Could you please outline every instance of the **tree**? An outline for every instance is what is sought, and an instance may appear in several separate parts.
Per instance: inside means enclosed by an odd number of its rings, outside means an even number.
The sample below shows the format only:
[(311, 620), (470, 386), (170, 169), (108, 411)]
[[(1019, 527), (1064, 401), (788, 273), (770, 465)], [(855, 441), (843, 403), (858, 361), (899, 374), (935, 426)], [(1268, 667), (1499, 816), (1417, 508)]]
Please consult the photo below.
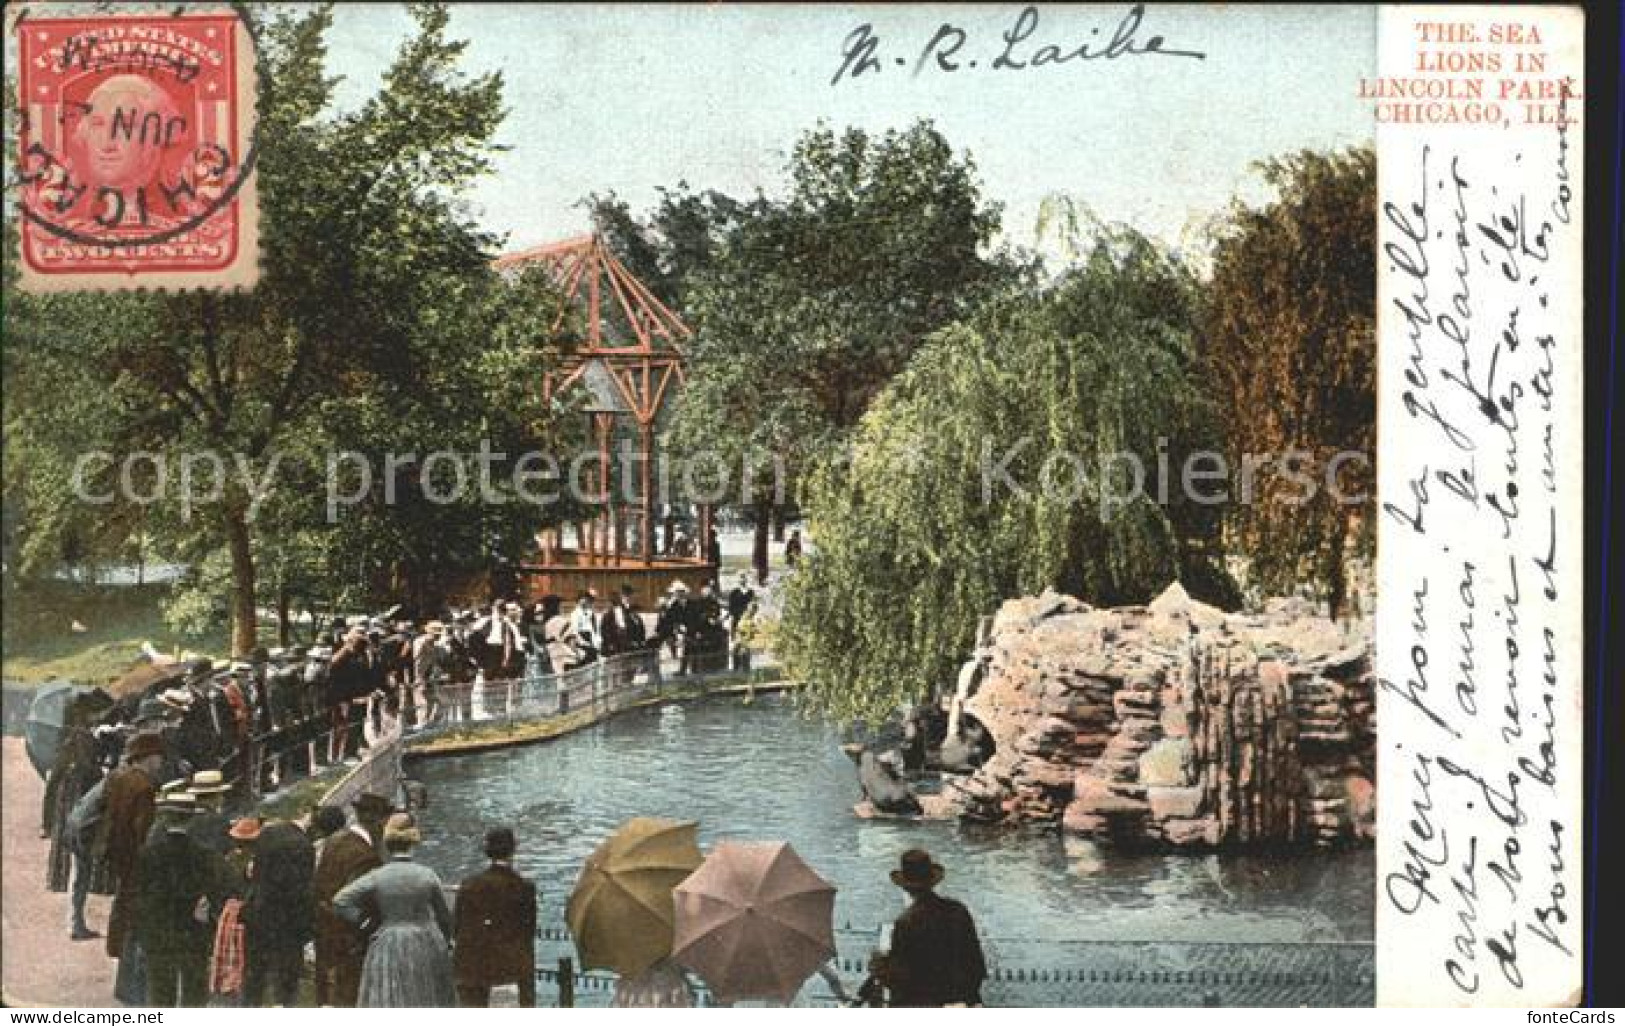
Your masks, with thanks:
[(1163, 448), (1176, 466), (1186, 453), (1216, 445), (1216, 424), (1201, 390), (1194, 349), (1197, 283), (1182, 265), (1133, 232), (1116, 231), (1097, 238), (1083, 263), (1042, 292), (1015, 288), (965, 320), (936, 333), (872, 404), (856, 429), (850, 465), (825, 462), (811, 476), (804, 501), (818, 545), (791, 579), (780, 629), (780, 654), (818, 709), (839, 718), (881, 719), (948, 678), (973, 641), (977, 620), (1008, 596), (1055, 587), (1101, 604), (1143, 601), (1177, 578), (1208, 599), (1227, 599), (1213, 545), (1214, 516), (1207, 508), (1173, 496), (1165, 503), (1150, 484), (1135, 494), (1128, 456), (1153, 469)]
[[(371, 470), (369, 486), (330, 523), (324, 507), (327, 482), (313, 479), (279, 497), (291, 506), (285, 522), (305, 525), (310, 557), (297, 560), (300, 567), (327, 567), (326, 594), (348, 594), (353, 603), (388, 597), (419, 610), (436, 606), (474, 571), (491, 571), (530, 546), (536, 529), (575, 512), (567, 496), (544, 507), (546, 485), (534, 481), (527, 497), (513, 477), (526, 453), (566, 453), (581, 441), (583, 418), (545, 405), (536, 382), (546, 357), (539, 349), (563, 303), (560, 293), (540, 268), (532, 268), (510, 281), (480, 272), (464, 286), (456, 309), (430, 308), (442, 320), (424, 325), (414, 341), (412, 381), (396, 383), (372, 374), (352, 377), (346, 393), (329, 398), (306, 440), (310, 456), (296, 463), (318, 471), (329, 452), (352, 453)], [(347, 476), (344, 494), (351, 495), (364, 482)], [(481, 447), (493, 454), (482, 465)]]
[(776, 498), (766, 460), (778, 459), (786, 497), (811, 459), (842, 446), (876, 394), (905, 366), (927, 336), (969, 312), (988, 291), (1012, 275), (1007, 265), (983, 255), (999, 225), (999, 208), (982, 200), (972, 161), (955, 150), (927, 121), (874, 138), (855, 127), (839, 134), (822, 127), (804, 135), (793, 150), (786, 199), (728, 208), (731, 221), (708, 259), (683, 285), (684, 311), (696, 333), (689, 346), (689, 377), (673, 441), (679, 451), (716, 453), (736, 468), (748, 462), (763, 467), (750, 494), (737, 496), (756, 511), (756, 566), (765, 579), (769, 522)]
[[(348, 416), (353, 424), (399, 416), (421, 395), (467, 383), (444, 356), (482, 343), (496, 282), (486, 257), (497, 241), (475, 229), (457, 198), (464, 185), (490, 168), (494, 133), (503, 116), (500, 75), (466, 76), (457, 67), (465, 44), (446, 39), (447, 11), (441, 5), (415, 5), (416, 30), (385, 74), (381, 90), (351, 113), (331, 113), (333, 80), (324, 73), (330, 7), (270, 14), (258, 25), (261, 147), (257, 171), (263, 212), (261, 282), (253, 292), (52, 297), (7, 294), (6, 351), (7, 427), (38, 460), (8, 476), (8, 496), (29, 510), (32, 556), (42, 559), (73, 535), (88, 535), (121, 544), (134, 506), (191, 562), (217, 547), (229, 554), (234, 649), (241, 654), (256, 646), (257, 545), (276, 527), (250, 515), (256, 498), (235, 473), (224, 480), (221, 499), (198, 516), (182, 519), (172, 503), (113, 503), (117, 516), (81, 508), (68, 487), (77, 454), (97, 448), (119, 455), (148, 450), (176, 466), (185, 454), (212, 453), (265, 474), (285, 451), (312, 450), (328, 424)], [(98, 468), (93, 485), (110, 491), (115, 464)], [(73, 339), (54, 337), (69, 325)]]
[[(1333, 616), (1346, 612), (1349, 560), (1369, 556), (1374, 541), (1375, 423), (1375, 155), (1369, 147), (1330, 153), (1303, 152), (1259, 165), (1277, 197), (1258, 209), (1236, 204), (1217, 241), (1205, 319), (1203, 357), (1225, 422), (1232, 465), (1267, 456), (1294, 464), (1260, 476), (1253, 502), (1231, 504), (1228, 528), (1236, 549), (1247, 555), (1252, 582), (1268, 591), (1288, 592), (1309, 581), (1323, 587)], [(1306, 499), (1302, 478), (1318, 485)], [(1340, 487), (1327, 488), (1330, 473)]]
[(659, 202), (643, 221), (634, 216), (625, 200), (613, 193), (589, 196), (584, 202), (589, 209), (593, 225), (620, 260), (668, 308), (681, 312), (686, 306), (688, 284), (712, 266), (722, 239), (748, 215), (766, 208), (764, 199), (744, 203), (714, 189), (696, 193), (685, 181), (672, 188), (659, 188)]

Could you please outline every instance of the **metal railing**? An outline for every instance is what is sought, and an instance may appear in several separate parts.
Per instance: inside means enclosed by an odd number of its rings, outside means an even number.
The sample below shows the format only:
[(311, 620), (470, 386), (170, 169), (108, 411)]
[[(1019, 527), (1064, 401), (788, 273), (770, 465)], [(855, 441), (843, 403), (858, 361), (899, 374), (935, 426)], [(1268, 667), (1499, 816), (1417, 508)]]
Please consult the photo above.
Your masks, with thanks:
[(304, 706), (283, 716), (279, 724), (240, 739), (225, 739), (229, 750), (220, 756), (218, 767), (224, 780), (232, 784), (237, 799), (246, 804), (256, 803), (301, 781), (340, 772), (350, 772), (392, 749), (401, 732), (400, 718), (387, 711), (383, 702), (374, 698), (342, 705), (342, 722), (337, 719), (333, 707)]
[(718, 676), (733, 678), (732, 672), (663, 675), (658, 650), (649, 649), (617, 655), (558, 673), (468, 683), (394, 684), (368, 698), (340, 704), (344, 722), (336, 722), (334, 708), (304, 701), (280, 714), (278, 725), (238, 738), (223, 732), (224, 750), (217, 762), (224, 778), (236, 785), (239, 797), (254, 802), (301, 779), (354, 766), (364, 750), (376, 750), (389, 739), (406, 738), (419, 742), (462, 732), (495, 727), (509, 730), (584, 717), (590, 721), (679, 687), (690, 687)]
[[(1368, 942), (1245, 942), (1137, 941), (983, 937), (988, 974), (981, 991), (985, 1005), (999, 1007), (1070, 1006), (1149, 1007), (1208, 1006), (1257, 1007), (1367, 1007), (1375, 1003), (1374, 946)], [(608, 1005), (613, 996), (617, 975), (608, 971), (575, 969), (575, 948), (567, 929), (542, 925), (536, 933), (537, 996), (539, 1005), (555, 1005), (562, 999), (582, 1008)], [(834, 930), (837, 953), (831, 964), (850, 997), (862, 985), (882, 930), (846, 925)], [(799, 1006), (832, 1007), (841, 1003), (823, 979), (814, 975), (794, 1002)], [(699, 1005), (715, 1003), (705, 984), (690, 974)], [(448, 901), (455, 901), (455, 887), (448, 887)]]
[(556, 674), (457, 685), (437, 684), (428, 696), (428, 715), (423, 723), (406, 725), (406, 734), (412, 742), (418, 743), (461, 733), (481, 732), (491, 728), (509, 731), (584, 720), (591, 721), (647, 700), (704, 682), (720, 674), (663, 675), (658, 652), (646, 650), (617, 655)]
[[(1089, 1006), (1164, 1007), (1217, 1005), (1243, 1007), (1365, 1007), (1375, 1004), (1374, 944), (1367, 941), (1233, 941), (1127, 940), (986, 936), (981, 937), (988, 973), (981, 992), (987, 1006)], [(567, 1001), (582, 1008), (609, 1004), (618, 978), (613, 971), (577, 969), (574, 941), (562, 923), (544, 918), (534, 934), (538, 1005)], [(830, 964), (850, 998), (856, 994), (883, 939), (882, 928), (845, 923), (833, 927), (836, 954)], [(833, 1007), (842, 1003), (823, 978), (814, 974), (794, 1001), (799, 1006)], [(715, 1003), (703, 981), (689, 973), (698, 1004)], [(449, 905), (455, 907), (458, 885), (442, 884)]]

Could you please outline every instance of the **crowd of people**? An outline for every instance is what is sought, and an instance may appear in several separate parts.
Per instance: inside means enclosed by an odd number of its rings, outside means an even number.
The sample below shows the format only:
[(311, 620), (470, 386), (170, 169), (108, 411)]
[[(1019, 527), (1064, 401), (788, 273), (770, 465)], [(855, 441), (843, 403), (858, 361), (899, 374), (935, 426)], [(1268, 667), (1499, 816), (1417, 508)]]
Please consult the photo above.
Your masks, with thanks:
[[(668, 651), (681, 675), (749, 666), (749, 645), (755, 633), (757, 594), (743, 574), (722, 602), (709, 582), (693, 597), (681, 580), (673, 583), (652, 615), (640, 610), (628, 585), (606, 604), (595, 592), (582, 593), (567, 616), (557, 596), (527, 605), (511, 600), (494, 602), (486, 611), (456, 610), (434, 619), (415, 620), (395, 615), (337, 618), (308, 645), (256, 650), (249, 658), (224, 662), (201, 659), (170, 666), (154, 683), (110, 701), (99, 693), (82, 696), (70, 707), (48, 781), (43, 819), (46, 831), (54, 835), (75, 800), (119, 762), (122, 746), (138, 732), (155, 731), (166, 737), (166, 781), (199, 770), (220, 770), (258, 795), (325, 766), (355, 759), (389, 722), (409, 731), (440, 723), (471, 722), (476, 688), (509, 682), (542, 683), (557, 673), (640, 653), (643, 661), (614, 660), (628, 672), (640, 670), (659, 680), (661, 651)], [(67, 854), (59, 850), (53, 879), (62, 887)]]
[(466, 609), (422, 622), (391, 616), (335, 620), (312, 645), (254, 652), (249, 658), (223, 663), (202, 659), (163, 668), (151, 684), (112, 699), (99, 690), (78, 695), (68, 707), (49, 767), (41, 817), (42, 834), (52, 839), (47, 880), (51, 889), (74, 893), (73, 934), (82, 937), (84, 895), (107, 884), (105, 861), (83, 858), (78, 844), (89, 810), (81, 800), (92, 791), (101, 796), (142, 737), (157, 738), (163, 756), (153, 775), (158, 786), (213, 772), (251, 798), (333, 765), (355, 761), (389, 721), (407, 729), (472, 720), (475, 687), (492, 682), (545, 680), (554, 673), (637, 651), (649, 655), (642, 667), (658, 680), (660, 649), (670, 648), (682, 674), (720, 667), (729, 639), (745, 639), (755, 594), (742, 580), (723, 609), (707, 584), (694, 599), (680, 582), (672, 586), (650, 626), (627, 588), (607, 607), (593, 594), (583, 594), (567, 618), (554, 598), (525, 607), (514, 601), (498, 602), (482, 615)]
[[(227, 818), (222, 798), (230, 788), (214, 770), (162, 783), (166, 749), (161, 734), (143, 731), (127, 743), (120, 766), (76, 803), (68, 828), (80, 880), (100, 873), (114, 896), (105, 937), (107, 955), (118, 960), (115, 996), (126, 1005), (150, 1007), (248, 1006), (441, 1007), (485, 1005), (492, 985), (517, 984), (522, 1004), (535, 1004), (536, 888), (512, 870), (515, 840), (510, 828), (494, 828), (484, 840), (489, 867), (461, 883), (452, 902), (434, 871), (410, 861), (420, 836), (415, 819), (382, 795), (364, 793), (352, 803), (349, 817), (341, 808), (323, 805), (301, 819), (264, 821), (253, 815)], [(100, 938), (85, 919), (84, 893), (75, 881), (72, 934), (77, 941)]]
[[(85, 919), (84, 893), (77, 884), (101, 873), (114, 895), (105, 940), (108, 955), (118, 960), (115, 996), (126, 1005), (149, 1007), (260, 1006), (405, 1007), (485, 1007), (495, 987), (514, 985), (522, 1008), (536, 1003), (538, 889), (515, 869), (516, 835), (508, 826), (493, 827), (482, 838), (487, 867), (449, 889), (432, 869), (412, 860), (422, 836), (417, 818), (383, 795), (363, 792), (346, 810), (326, 804), (297, 819), (264, 820), (252, 814), (228, 818), (223, 800), (230, 787), (214, 769), (165, 782), (166, 746), (161, 733), (146, 731), (128, 741), (119, 766), (75, 804), (66, 826), (77, 866), (72, 931), (77, 941), (99, 938)], [(963, 904), (935, 893), (945, 871), (925, 851), (907, 851), (891, 877), (913, 900), (892, 928), (889, 950), (873, 959), (870, 977), (850, 1001), (836, 976), (831, 987), (847, 1003), (923, 1006), (978, 1003), (986, 969), (974, 922)], [(663, 1004), (692, 1004), (694, 991), (678, 967), (667, 965), (668, 981), (634, 978), (617, 984), (617, 1004), (646, 1004), (652, 987), (660, 983)]]
[[(69, 932), (74, 941), (102, 940), (118, 967), (115, 996), (129, 1006), (223, 1006), (484, 1007), (494, 986), (517, 985), (520, 1005), (535, 1003), (537, 888), (514, 870), (514, 830), (494, 827), (483, 840), (489, 867), (459, 884), (451, 901), (438, 875), (410, 858), (421, 837), (415, 817), (379, 794), (362, 794), (346, 811), (326, 805), (295, 821), (227, 816), (228, 794), (244, 803), (300, 774), (357, 758), (388, 716), (407, 728), (467, 717), (475, 683), (532, 679), (633, 652), (647, 653), (658, 675), (659, 653), (668, 649), (682, 674), (748, 666), (760, 596), (743, 573), (724, 595), (707, 581), (694, 593), (675, 581), (648, 618), (625, 587), (609, 604), (586, 592), (566, 616), (555, 597), (527, 607), (509, 600), (420, 622), (393, 615), (337, 619), (312, 643), (222, 664), (203, 659), (171, 667), (150, 685), (114, 700), (95, 690), (70, 702), (45, 791), (41, 834), (50, 838), (49, 887), (71, 893)], [(973, 924), (963, 906), (933, 894), (943, 871), (922, 852), (910, 852), (892, 879), (915, 897), (857, 999), (860, 1003), (927, 1004), (976, 1003), (984, 970)], [(113, 896), (105, 936), (90, 926), (85, 908), (92, 892)], [(630, 983), (620, 998), (635, 1001)]]

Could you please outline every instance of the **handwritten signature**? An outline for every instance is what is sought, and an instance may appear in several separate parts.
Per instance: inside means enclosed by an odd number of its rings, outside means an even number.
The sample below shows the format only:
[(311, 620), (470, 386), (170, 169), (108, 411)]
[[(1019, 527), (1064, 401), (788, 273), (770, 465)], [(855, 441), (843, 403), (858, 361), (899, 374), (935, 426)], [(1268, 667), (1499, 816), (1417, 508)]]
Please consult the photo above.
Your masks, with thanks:
[(1004, 47), (986, 61), (987, 52), (973, 44), (968, 29), (943, 21), (920, 49), (909, 51), (910, 56), (884, 54), (882, 40), (871, 23), (863, 23), (847, 33), (841, 47), (841, 64), (830, 81), (831, 86), (883, 71), (887, 66), (911, 68), (914, 77), (927, 70), (949, 74), (980, 68), (1000, 72), (1014, 72), (1095, 61), (1113, 61), (1130, 57), (1158, 57), (1206, 60), (1206, 52), (1172, 47), (1161, 34), (1140, 35), (1145, 13), (1143, 4), (1135, 4), (1124, 15), (1103, 43), (1101, 27), (1090, 28), (1090, 39), (1080, 44), (1047, 42), (1038, 45), (1031, 41), (1039, 29), (1040, 17), (1036, 7), (1027, 6), (1000, 36)]

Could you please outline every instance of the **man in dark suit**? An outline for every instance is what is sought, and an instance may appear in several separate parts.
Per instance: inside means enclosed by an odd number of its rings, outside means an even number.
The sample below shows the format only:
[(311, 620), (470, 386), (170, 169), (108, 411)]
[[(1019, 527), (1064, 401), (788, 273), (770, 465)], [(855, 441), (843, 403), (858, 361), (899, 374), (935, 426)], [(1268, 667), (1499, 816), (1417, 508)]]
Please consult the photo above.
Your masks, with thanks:
[(627, 651), (643, 650), (647, 648), (647, 631), (641, 612), (637, 609), (634, 589), (629, 583), (621, 586), (618, 607), (620, 621), (626, 636)]
[(688, 673), (688, 643), (684, 636), (689, 620), (688, 586), (681, 581), (674, 581), (668, 590), (668, 597), (660, 611), (657, 622), (657, 637), (660, 643), (669, 647), (671, 654), (679, 659), (678, 674)]
[[(602, 650), (605, 657), (647, 652), (646, 630), (640, 613), (636, 610), (633, 588), (629, 585), (622, 585), (618, 596), (600, 618), (600, 632), (602, 640)], [(636, 671), (635, 660), (622, 659), (616, 666), (611, 678), (611, 686), (620, 686), (630, 682)]]
[(748, 574), (742, 573), (738, 576), (735, 587), (729, 590), (726, 596), (726, 605), (730, 630), (736, 632), (740, 622), (756, 597), (755, 591), (750, 587)]
[(212, 918), (224, 901), (208, 853), (190, 838), (184, 817), (169, 820), (162, 831), (140, 849), (133, 874), (134, 910), (132, 929), (147, 958), (146, 1004), (152, 1007), (204, 1007), (208, 997), (208, 964), (213, 938)]
[(352, 804), (356, 822), (327, 839), (315, 868), (312, 887), (315, 914), (317, 1004), (339, 1007), (355, 1007), (359, 994), (360, 981), (366, 950), (366, 935), (337, 915), (332, 899), (347, 885), (383, 863), (379, 850), (384, 822), (393, 810), (391, 801), (367, 792)]
[(608, 606), (598, 617), (598, 633), (600, 640), (600, 653), (606, 658), (622, 654), (629, 650), (629, 643), (623, 611), (619, 602), (612, 600)]
[(726, 661), (727, 632), (722, 622), (722, 607), (711, 582), (704, 582), (698, 596), (687, 604), (687, 621), (682, 672), (710, 672), (723, 669)]
[(229, 832), (232, 822), (224, 813), (225, 798), (231, 789), (220, 770), (201, 770), (191, 775), (185, 789), (196, 797), (198, 811), (191, 818), (188, 828), (189, 835), (202, 848), (224, 858), (234, 847)]
[(720, 578), (722, 559), (722, 549), (719, 534), (715, 527), (711, 527), (708, 534), (705, 552), (707, 561), (711, 564), (712, 582), (713, 586), (720, 586)]
[(330, 761), (339, 762), (359, 753), (363, 745), (367, 701), (378, 682), (377, 662), (366, 631), (358, 625), (345, 634), (343, 645), (335, 652), (329, 665), (326, 700), (331, 712), (333, 733), (330, 739)]
[(454, 972), (461, 1007), (488, 1007), (491, 987), (517, 982), (520, 1007), (535, 1007), (535, 971), (534, 944), (537, 915), (537, 896), (534, 884), (514, 871), (511, 864), (516, 842), (512, 830), (503, 826), (487, 832), (483, 851), (492, 862), (487, 869), (461, 882), (454, 910)]
[(943, 866), (935, 863), (926, 851), (915, 849), (902, 853), (899, 869), (891, 872), (891, 880), (910, 894), (913, 902), (895, 922), (889, 951), (881, 973), (889, 990), (891, 1007), (941, 1007), (951, 1005), (980, 1005), (980, 987), (986, 976), (986, 967), (974, 921), (963, 903), (937, 895), (934, 889), (944, 876)]
[(162, 738), (156, 733), (139, 733), (126, 745), (125, 764), (111, 774), (104, 785), (106, 834), (105, 849), (112, 880), (116, 889), (107, 936), (107, 954), (115, 959), (122, 956), (134, 911), (134, 874), (138, 854), (145, 843), (154, 818), (159, 773), (163, 764), (165, 752)]
[(249, 887), (242, 914), (246, 951), (243, 1002), (248, 1007), (262, 1006), (268, 984), (274, 1003), (286, 1008), (296, 1005), (305, 944), (313, 937), (313, 883), (316, 856), (312, 839), (298, 823), (276, 820), (262, 827), (252, 845), (253, 858)]

